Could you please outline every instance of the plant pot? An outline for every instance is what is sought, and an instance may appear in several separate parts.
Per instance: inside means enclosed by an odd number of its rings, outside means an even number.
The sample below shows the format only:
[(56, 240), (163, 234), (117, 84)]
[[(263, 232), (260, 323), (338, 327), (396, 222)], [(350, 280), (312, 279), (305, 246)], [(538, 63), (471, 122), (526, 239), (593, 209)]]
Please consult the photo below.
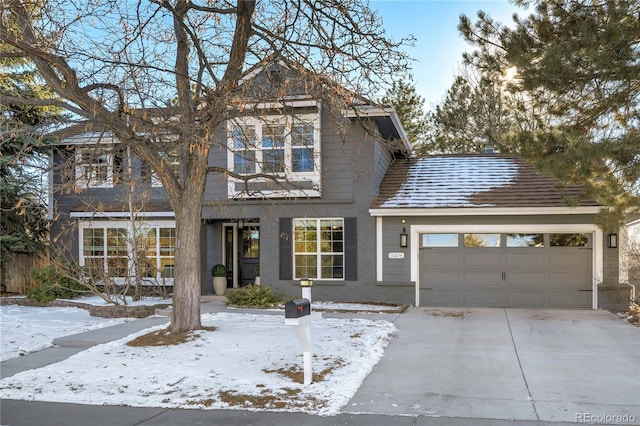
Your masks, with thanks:
[(213, 280), (214, 293), (217, 295), (224, 295), (225, 292), (227, 287), (227, 278), (225, 277), (214, 277)]
[(260, 285), (260, 276), (256, 276), (254, 281), (255, 285)]

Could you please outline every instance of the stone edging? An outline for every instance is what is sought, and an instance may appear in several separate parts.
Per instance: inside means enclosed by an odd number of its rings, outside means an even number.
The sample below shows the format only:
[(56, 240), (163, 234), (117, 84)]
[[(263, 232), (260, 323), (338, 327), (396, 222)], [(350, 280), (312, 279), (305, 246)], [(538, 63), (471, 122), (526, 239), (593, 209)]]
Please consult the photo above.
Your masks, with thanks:
[(110, 318), (145, 318), (149, 316), (155, 315), (156, 309), (164, 309), (171, 305), (169, 304), (143, 305), (113, 305), (97, 306), (80, 302), (61, 300), (57, 300), (45, 303), (37, 302), (27, 298), (6, 298), (0, 298), (0, 305), (8, 305), (13, 304), (23, 306), (52, 307), (77, 307), (89, 311), (90, 315), (95, 317)]

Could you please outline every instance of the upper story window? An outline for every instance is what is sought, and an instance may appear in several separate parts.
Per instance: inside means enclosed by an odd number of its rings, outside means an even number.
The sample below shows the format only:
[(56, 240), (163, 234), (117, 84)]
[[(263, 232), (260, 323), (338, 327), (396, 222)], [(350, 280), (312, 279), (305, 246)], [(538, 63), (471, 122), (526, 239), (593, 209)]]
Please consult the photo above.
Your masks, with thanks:
[[(303, 114), (292, 116), (269, 116), (265, 118), (244, 118), (228, 122), (228, 163), (235, 173), (244, 175), (265, 174), (272, 176), (252, 178), (246, 183), (240, 179), (229, 179), (229, 196), (234, 197), (249, 197), (253, 196), (270, 197), (303, 196), (320, 196), (320, 114)], [(274, 182), (273, 177), (279, 181)]]
[[(168, 163), (174, 174), (178, 175), (180, 168), (179, 154), (177, 150), (173, 150), (168, 152), (159, 152), (159, 155)], [(158, 176), (157, 176), (155, 172), (152, 172), (151, 177), (151, 183), (153, 187), (162, 187), (162, 183)]]
[(89, 148), (78, 148), (76, 152), (75, 165), (75, 176), (77, 186), (84, 188), (108, 188), (113, 186), (114, 174), (114, 156), (102, 149), (95, 147)]

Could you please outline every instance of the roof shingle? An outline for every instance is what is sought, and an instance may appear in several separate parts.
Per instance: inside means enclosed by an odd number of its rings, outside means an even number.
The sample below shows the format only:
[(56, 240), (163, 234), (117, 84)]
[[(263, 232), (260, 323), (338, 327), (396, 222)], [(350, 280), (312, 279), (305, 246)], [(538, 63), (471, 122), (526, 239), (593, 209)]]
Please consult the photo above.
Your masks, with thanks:
[(583, 188), (578, 186), (563, 186), (553, 178), (536, 170), (533, 165), (513, 155), (485, 154), (476, 155), (444, 155), (419, 158), (396, 160), (389, 168), (380, 186), (379, 194), (371, 207), (375, 209), (384, 208), (434, 208), (503, 207), (566, 207), (570, 205), (579, 206), (599, 206), (594, 201), (584, 200)]

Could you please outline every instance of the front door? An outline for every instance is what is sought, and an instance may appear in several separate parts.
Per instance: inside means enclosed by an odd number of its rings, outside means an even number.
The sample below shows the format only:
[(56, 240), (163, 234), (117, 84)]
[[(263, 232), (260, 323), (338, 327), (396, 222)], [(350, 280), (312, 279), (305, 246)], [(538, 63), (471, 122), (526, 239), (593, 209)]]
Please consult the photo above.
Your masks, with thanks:
[(256, 267), (259, 266), (260, 256), (260, 235), (259, 226), (247, 226), (239, 231), (240, 235), (240, 272), (239, 280), (242, 287), (255, 282), (256, 272)]

